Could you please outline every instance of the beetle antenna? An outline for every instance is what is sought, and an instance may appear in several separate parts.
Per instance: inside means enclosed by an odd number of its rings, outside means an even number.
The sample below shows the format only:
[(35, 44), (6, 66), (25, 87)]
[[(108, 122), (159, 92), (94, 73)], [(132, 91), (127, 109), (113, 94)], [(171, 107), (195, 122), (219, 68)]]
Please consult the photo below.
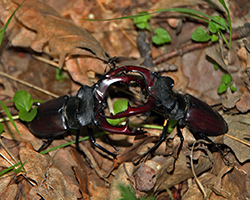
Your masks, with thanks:
[(117, 57), (115, 56), (111, 58), (108, 62), (105, 68), (104, 73), (108, 72), (107, 71), (108, 65), (109, 67), (111, 63), (112, 65), (114, 66), (109, 68), (111, 69), (115, 69), (116, 67), (115, 59), (116, 61)]

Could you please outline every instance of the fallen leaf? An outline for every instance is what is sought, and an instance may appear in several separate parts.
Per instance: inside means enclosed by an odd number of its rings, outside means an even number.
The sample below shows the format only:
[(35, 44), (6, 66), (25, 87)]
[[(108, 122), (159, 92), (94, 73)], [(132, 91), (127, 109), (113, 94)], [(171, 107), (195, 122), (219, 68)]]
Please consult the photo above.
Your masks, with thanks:
[(248, 92), (244, 92), (241, 96), (239, 101), (236, 102), (236, 107), (240, 112), (244, 113), (248, 111), (249, 109), (250, 111), (250, 93)]
[(25, 163), (24, 169), (26, 170), (26, 174), (28, 178), (34, 181), (37, 185), (41, 185), (44, 180), (46, 175), (46, 171), (49, 164), (45, 158), (44, 157), (44, 156), (39, 153), (36, 152), (36, 151), (26, 148), (22, 148), (20, 151), (20, 159), (22, 163)]
[[(186, 160), (186, 155), (185, 157), (181, 150), (178, 158), (176, 161), (173, 157), (169, 157), (162, 166), (158, 173), (156, 175), (156, 181), (154, 189), (155, 192), (164, 190), (166, 187), (170, 188), (175, 185), (194, 176), (191, 170), (187, 165)], [(202, 156), (201, 156), (198, 163), (194, 165), (194, 170), (196, 174), (196, 175), (201, 173), (207, 170), (212, 167), (212, 163), (209, 159)], [(173, 169), (170, 172), (169, 169)], [(171, 166), (174, 165), (174, 168)]]
[(128, 178), (131, 176), (131, 178), (134, 170), (134, 167), (132, 163), (123, 163), (123, 164), (119, 166), (118, 170), (114, 179), (111, 185), (109, 193), (107, 198), (106, 199), (112, 200), (116, 200), (121, 198), (120, 190), (118, 190), (118, 186), (121, 185), (126, 186), (130, 185), (130, 182)]
[[(230, 116), (226, 118), (227, 121), (229, 126), (228, 128), (229, 130), (227, 134), (223, 136), (224, 142), (226, 145), (230, 147), (235, 154), (235, 155), (240, 162), (243, 163), (248, 160), (249, 160), (250, 150), (249, 146), (239, 141), (241, 140), (241, 141), (249, 143), (250, 134), (248, 132), (250, 124), (250, 115), (249, 113), (246, 115), (244, 115)], [(235, 137), (237, 140), (227, 136), (228, 135)]]
[[(65, 19), (55, 10), (44, 2), (35, 0), (24, 1), (16, 0), (14, 2), (20, 5), (23, 1), (22, 5), (18, 11), (15, 16), (22, 25), (32, 31), (36, 33), (35, 38), (31, 38), (32, 41), (30, 45), (33, 50), (37, 52), (45, 52), (55, 58), (59, 58), (59, 67), (62, 67), (64, 62), (65, 58), (74, 55), (85, 55), (97, 57), (102, 60), (107, 61), (109, 60), (109, 54), (104, 50), (96, 39), (83, 28), (78, 27), (69, 21)], [(12, 38), (11, 41), (13, 44), (18, 45), (18, 41), (15, 40), (18, 38)]]
[(153, 178), (155, 175), (155, 170), (148, 166), (144, 163), (142, 163), (139, 168), (134, 175), (136, 183), (136, 187), (139, 191), (143, 192), (147, 192), (151, 190), (154, 186)]

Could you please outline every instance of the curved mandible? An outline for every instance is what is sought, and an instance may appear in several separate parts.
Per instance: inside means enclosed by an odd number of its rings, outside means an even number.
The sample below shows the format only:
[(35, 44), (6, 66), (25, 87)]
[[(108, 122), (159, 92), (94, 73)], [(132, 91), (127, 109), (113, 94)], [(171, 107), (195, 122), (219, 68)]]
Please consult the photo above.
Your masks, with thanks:
[(121, 67), (116, 69), (109, 72), (105, 75), (105, 78), (109, 78), (113, 77), (118, 73), (123, 71), (128, 72), (135, 72), (140, 74), (144, 77), (145, 81), (146, 82), (148, 87), (153, 87), (155, 81), (155, 77), (153, 73), (149, 70), (148, 69), (136, 66), (123, 66)]
[(143, 89), (145, 87), (145, 83), (134, 77), (130, 76), (118, 76), (116, 77), (105, 77), (99, 81), (98, 82), (94, 87), (95, 87), (94, 91), (95, 95), (99, 102), (103, 102), (103, 100), (105, 96), (107, 89), (113, 84), (119, 82), (123, 82), (127, 84), (128, 85), (131, 81), (135, 81), (140, 84), (141, 88)]
[(148, 100), (143, 106), (137, 107), (131, 107), (129, 103), (128, 104), (128, 108), (126, 110), (111, 116), (107, 116), (105, 115), (106, 116), (102, 116), (109, 119), (117, 119), (125, 117), (129, 117), (135, 115), (148, 112), (155, 108), (155, 106), (156, 98), (154, 96), (150, 96)]
[(140, 135), (144, 133), (143, 131), (137, 130), (133, 131), (129, 128), (128, 124), (128, 120), (125, 125), (117, 127), (118, 126), (113, 126), (108, 123), (105, 117), (101, 116), (100, 112), (99, 112), (96, 117), (98, 121), (98, 123), (102, 130), (113, 133), (121, 134), (136, 135)]

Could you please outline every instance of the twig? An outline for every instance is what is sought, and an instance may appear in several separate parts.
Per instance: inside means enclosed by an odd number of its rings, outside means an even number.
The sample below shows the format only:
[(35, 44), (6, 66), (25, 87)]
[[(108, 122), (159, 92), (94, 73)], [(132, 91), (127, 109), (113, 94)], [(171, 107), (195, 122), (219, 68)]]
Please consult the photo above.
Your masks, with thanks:
[(0, 75), (4, 76), (5, 77), (9, 78), (15, 81), (25, 85), (32, 88), (44, 93), (51, 96), (56, 98), (59, 97), (59, 96), (55, 94), (41, 88), (31, 84), (25, 81), (18, 79), (13, 76), (12, 76), (0, 71)]
[(228, 134), (224, 134), (227, 136), (237, 141), (242, 143), (243, 144), (248, 145), (246, 146), (250, 146), (250, 143), (245, 142), (242, 140)]
[[(57, 63), (47, 59), (43, 57), (32, 54), (32, 57), (38, 60), (53, 66), (53, 67), (57, 67), (56, 68), (60, 69), (59, 64)], [(67, 71), (67, 68), (64, 66), (61, 68), (66, 71)]]
[[(212, 45), (217, 43), (213, 43), (210, 41), (211, 42), (203, 43), (196, 43), (182, 47), (182, 48), (174, 50), (170, 52), (159, 56), (153, 59), (153, 63), (156, 65), (166, 61), (171, 58), (175, 57), (176, 56), (181, 56), (186, 53), (196, 50), (204, 48)], [(235, 40), (240, 39), (249, 35), (250, 33), (250, 23), (245, 23), (244, 26), (237, 28), (233, 34), (232, 35), (232, 40)], [(229, 39), (229, 35), (226, 35), (226, 38)]]
[[(7, 117), (3, 117), (5, 118), (0, 118), (0, 123), (3, 122), (5, 122), (11, 120)], [(12, 116), (13, 119), (16, 120), (14, 119), (19, 119), (20, 118), (19, 115), (15, 115), (17, 116)]]
[(207, 197), (206, 193), (204, 189), (204, 188), (196, 175), (194, 170), (193, 159), (193, 155), (194, 147), (197, 142), (194, 142), (192, 146), (190, 157), (191, 167), (191, 169), (197, 184), (201, 190), (203, 194), (204, 198), (202, 199), (206, 199)]

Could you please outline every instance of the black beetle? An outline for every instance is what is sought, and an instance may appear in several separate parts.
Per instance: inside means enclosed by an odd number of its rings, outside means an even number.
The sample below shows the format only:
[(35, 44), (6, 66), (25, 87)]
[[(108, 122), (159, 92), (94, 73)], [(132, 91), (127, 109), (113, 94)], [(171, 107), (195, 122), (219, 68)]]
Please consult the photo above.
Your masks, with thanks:
[(154, 73), (147, 69), (135, 66), (124, 66), (115, 70), (109, 75), (113, 76), (122, 72), (133, 72), (140, 73), (144, 78), (146, 91), (146, 95), (149, 99), (147, 103), (141, 107), (130, 107), (126, 110), (113, 116), (104, 116), (108, 118), (115, 119), (145, 112), (147, 112), (153, 109), (162, 114), (165, 118), (164, 127), (160, 139), (151, 150), (144, 155), (155, 150), (166, 138), (167, 129), (168, 125), (168, 119), (173, 119), (178, 120), (177, 125), (177, 130), (181, 140), (180, 148), (181, 147), (184, 139), (182, 133), (180, 129), (185, 126), (191, 131), (196, 139), (201, 138), (213, 143), (207, 136), (218, 136), (224, 134), (228, 131), (228, 127), (226, 122), (222, 116), (216, 111), (206, 103), (195, 97), (191, 95), (187, 94), (182, 95), (172, 90), (174, 83), (173, 79), (169, 77), (164, 76), (160, 76), (158, 73)]
[[(72, 97), (65, 95), (55, 99), (50, 100), (39, 105), (38, 108), (38, 112), (36, 116), (32, 121), (28, 123), (28, 127), (31, 132), (36, 136), (42, 138), (47, 138), (48, 140), (38, 151), (42, 150), (46, 146), (53, 140), (53, 138), (63, 134), (69, 130), (79, 130), (82, 126), (87, 126), (91, 142), (97, 147), (103, 151), (115, 157), (117, 155), (107, 150), (103, 147), (96, 143), (92, 131), (91, 126), (97, 126), (103, 130), (108, 132), (135, 135), (144, 133), (141, 131), (131, 131), (128, 126), (128, 123), (124, 126), (115, 127), (110, 125), (105, 119), (103, 111), (106, 106), (104, 99), (108, 87), (114, 83), (119, 82), (123, 82), (128, 84), (132, 81), (136, 81), (143, 87), (144, 83), (137, 79), (133, 77), (129, 76), (123, 77), (116, 76), (110, 78), (109, 75), (112, 71), (111, 69), (107, 74), (103, 76), (100, 80), (91, 87), (84, 85), (80, 88), (76, 96)], [(79, 131), (78, 131), (76, 139), (76, 145), (78, 148)]]

